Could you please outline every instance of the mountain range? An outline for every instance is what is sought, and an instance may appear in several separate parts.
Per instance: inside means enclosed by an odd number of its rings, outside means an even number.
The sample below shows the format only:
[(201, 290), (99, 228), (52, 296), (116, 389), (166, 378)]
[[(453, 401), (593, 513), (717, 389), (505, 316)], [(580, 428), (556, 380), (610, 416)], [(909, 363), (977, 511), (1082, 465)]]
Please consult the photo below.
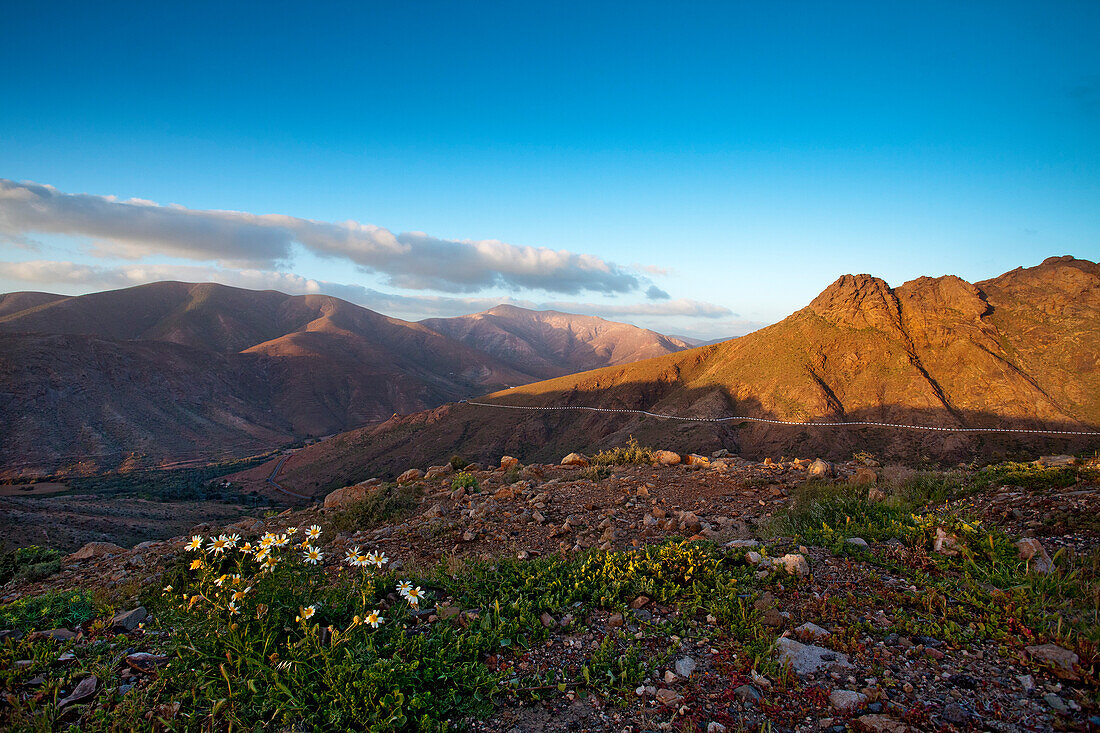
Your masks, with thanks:
[[(833, 422), (869, 421), (936, 427), (1099, 431), (1100, 427), (1100, 265), (1066, 256), (973, 284), (955, 276), (922, 277), (894, 288), (871, 275), (844, 275), (799, 311), (780, 322), (740, 338), (646, 360), (552, 379), (493, 393), (478, 401), (519, 407), (589, 407), (640, 410), (700, 418), (741, 416), (784, 421)], [(847, 458), (857, 451), (869, 451), (884, 459), (955, 461), (987, 454), (1027, 457), (1040, 450), (1059, 452), (1100, 448), (1100, 437), (1004, 433), (922, 431), (902, 428), (789, 426), (744, 421), (682, 422), (616, 412), (499, 409), (466, 403), (451, 404), (339, 436), (296, 453), (286, 464), (280, 481), (302, 492), (319, 491), (363, 477), (441, 461), (455, 453), (472, 460), (492, 461), (507, 453), (526, 461), (550, 461), (572, 450), (590, 451), (623, 443), (629, 438), (680, 452), (708, 452), (723, 448), (751, 457), (806, 455)]]
[(591, 317), (502, 306), (482, 314), (414, 323), (391, 318), (334, 297), (248, 290), (209, 283), (162, 282), (74, 297), (25, 291), (0, 295), (0, 417), (6, 426), (0, 441), (0, 471), (12, 473), (70, 469), (85, 471), (112, 468), (135, 454), (152, 463), (236, 455), (284, 445), (303, 438), (328, 435), (501, 388), (684, 349), (687, 344), (644, 329)]

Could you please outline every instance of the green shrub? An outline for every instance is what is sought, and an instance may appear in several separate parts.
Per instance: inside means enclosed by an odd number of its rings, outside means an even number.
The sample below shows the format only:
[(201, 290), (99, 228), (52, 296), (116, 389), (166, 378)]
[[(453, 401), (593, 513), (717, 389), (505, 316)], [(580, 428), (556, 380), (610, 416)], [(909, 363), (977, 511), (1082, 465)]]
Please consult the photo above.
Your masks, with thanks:
[(608, 450), (601, 451), (594, 456), (592, 463), (596, 465), (615, 465), (638, 464), (648, 465), (652, 463), (654, 450), (650, 447), (640, 446), (635, 438), (631, 437), (626, 446), (621, 446)]
[(610, 465), (593, 465), (584, 470), (582, 476), (586, 479), (593, 481), (601, 481), (611, 476), (612, 471)]
[(58, 627), (75, 627), (96, 617), (96, 607), (90, 594), (86, 591), (51, 591), (40, 595), (22, 598), (0, 607), (0, 627), (18, 629), (24, 631), (52, 629)]
[(460, 472), (452, 479), (451, 486), (452, 491), (461, 488), (466, 489), (468, 493), (474, 493), (480, 490), (479, 483), (477, 479), (473, 474), (465, 472)]
[(0, 555), (0, 586), (13, 580), (22, 581), (34, 581), (43, 579), (59, 571), (60, 565), (61, 553), (57, 550), (35, 546), (26, 546)]
[(460, 471), (471, 463), (457, 454), (451, 457), (448, 462), (455, 471)]
[(1001, 486), (1013, 486), (1033, 490), (1038, 490), (1067, 487), (1076, 484), (1078, 476), (1077, 469), (1072, 467), (1047, 468), (1031, 463), (1008, 462), (983, 468), (975, 477), (975, 483), (978, 488), (986, 489)]
[(372, 527), (387, 521), (399, 521), (413, 512), (418, 506), (422, 490), (418, 485), (412, 484), (399, 485), (391, 483), (386, 483), (372, 489), (362, 500), (353, 503), (335, 515), (330, 522), (339, 531), (353, 531)]

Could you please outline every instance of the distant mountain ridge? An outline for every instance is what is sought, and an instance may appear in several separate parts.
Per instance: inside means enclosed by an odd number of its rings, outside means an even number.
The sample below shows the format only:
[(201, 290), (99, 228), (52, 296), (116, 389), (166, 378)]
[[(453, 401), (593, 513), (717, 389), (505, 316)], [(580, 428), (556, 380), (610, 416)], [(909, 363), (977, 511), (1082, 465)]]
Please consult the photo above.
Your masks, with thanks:
[[(535, 383), (485, 396), (481, 401), (534, 407), (572, 405), (636, 409), (705, 418), (741, 415), (791, 421), (874, 421), (931, 426), (1037, 428), (1096, 431), (1100, 425), (1100, 265), (1061, 256), (973, 284), (953, 276), (919, 278), (895, 288), (871, 275), (843, 275), (805, 307), (780, 322), (740, 338), (651, 359)], [(1026, 455), (1040, 449), (1055, 452), (1100, 448), (1099, 439), (1015, 434), (943, 433), (865, 428), (830, 429), (730, 422), (675, 422), (615, 413), (502, 410), (459, 403), (392, 420), (380, 426), (348, 433), (298, 453), (283, 469), (287, 484), (311, 492), (362, 475), (393, 472), (459, 453), (470, 459), (493, 460), (506, 453), (527, 461), (551, 461), (572, 450), (593, 450), (625, 442), (628, 437), (681, 452), (729, 449), (751, 457), (809, 455), (850, 458), (854, 451), (867, 450), (887, 459), (956, 461), (984, 454)]]
[[(619, 362), (631, 354), (667, 353), (683, 347), (653, 332), (607, 321), (582, 329), (586, 317), (574, 316), (562, 324), (568, 335), (550, 326), (525, 333), (525, 348), (543, 360), (505, 359), (445, 334), (451, 319), (436, 319), (436, 328), (391, 318), (334, 297), (248, 290), (209, 283), (158, 282), (135, 287), (72, 297), (43, 293), (11, 293), (0, 296), (0, 414), (10, 427), (0, 438), (0, 470), (57, 468), (82, 461), (88, 470), (115, 465), (132, 451), (154, 460), (224, 455), (279, 446), (307, 436), (322, 436), (492, 390), (534, 382), (546, 369), (558, 374)], [(512, 322), (539, 321), (539, 315), (512, 307), (492, 319), (503, 330)], [(586, 333), (594, 339), (592, 348), (585, 348)], [(632, 345), (618, 349), (616, 338)]]
[(501, 305), (485, 312), (461, 317), (427, 319), (420, 323), (437, 332), (448, 336), (491, 356), (536, 380), (545, 379), (607, 366), (623, 364), (690, 348), (686, 342), (645, 329), (596, 317), (549, 311), (533, 311), (509, 305)]

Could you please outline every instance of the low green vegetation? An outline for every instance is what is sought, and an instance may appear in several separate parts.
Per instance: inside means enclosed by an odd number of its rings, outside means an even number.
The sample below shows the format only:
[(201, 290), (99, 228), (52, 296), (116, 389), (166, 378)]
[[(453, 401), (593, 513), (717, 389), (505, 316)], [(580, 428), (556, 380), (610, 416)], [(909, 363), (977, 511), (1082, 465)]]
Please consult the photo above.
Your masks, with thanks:
[(477, 493), (480, 489), (478, 479), (471, 473), (463, 471), (455, 475), (451, 482), (451, 490), (464, 489), (469, 493)]
[(31, 582), (43, 579), (57, 572), (60, 568), (61, 554), (58, 550), (33, 546), (27, 546), (0, 554), (0, 586), (14, 580), (18, 582)]
[(607, 465), (615, 465), (638, 464), (647, 465), (652, 464), (654, 449), (647, 446), (641, 446), (635, 438), (631, 437), (626, 446), (620, 446), (610, 449), (601, 451), (593, 457), (592, 462), (596, 466)]
[(80, 625), (96, 617), (97, 607), (91, 595), (86, 591), (54, 591), (35, 596), (25, 597), (0, 607), (0, 628), (21, 630), (25, 632), (63, 627), (70, 628)]
[(1031, 463), (1006, 462), (982, 468), (974, 478), (975, 485), (982, 489), (1003, 486), (1010, 486), (1033, 490), (1057, 489), (1072, 486), (1080, 480), (1094, 480), (1100, 477), (1100, 471), (1094, 468), (1080, 467), (1044, 467)]
[[(772, 674), (781, 671), (767, 657), (775, 633), (760, 624), (742, 596), (741, 586), (752, 582), (752, 571), (738, 555), (704, 543), (673, 542), (627, 552), (597, 552), (524, 561), (474, 562), (450, 574), (444, 565), (417, 576), (387, 572), (385, 554), (352, 550), (335, 580), (309, 561), (324, 551), (318, 526), (294, 535), (267, 535), (254, 546), (228, 540), (219, 547), (199, 537), (192, 550), (166, 578), (169, 584), (143, 599), (155, 618), (152, 628), (171, 632), (160, 638), (168, 661), (153, 680), (115, 702), (110, 717), (82, 720), (82, 730), (147, 728), (146, 710), (181, 710), (169, 726), (181, 730), (293, 729), (298, 730), (443, 730), (464, 719), (485, 717), (501, 695), (531, 699), (573, 690), (598, 692), (621, 705), (644, 678), (669, 661), (670, 634), (697, 635), (698, 618), (713, 614), (722, 632), (755, 651), (745, 661), (760, 660)], [(641, 594), (679, 610), (672, 623), (642, 623), (638, 634), (608, 628), (591, 650), (573, 665), (537, 664), (520, 673), (514, 662), (544, 646), (551, 633), (541, 618), (549, 613), (557, 624), (580, 630), (612, 613), (629, 613), (627, 605)], [(15, 729), (51, 728), (60, 715), (48, 694), (37, 699), (38, 707), (0, 713), (0, 720)], [(13, 658), (41, 658), (24, 675), (56, 666), (56, 645), (23, 641), (0, 648), (0, 667), (8, 669)], [(91, 667), (108, 685), (118, 667)], [(434, 607), (441, 619), (430, 623), (417, 610)]]
[[(788, 509), (775, 517), (765, 531), (771, 536), (789, 536), (806, 544), (827, 547), (836, 554), (855, 556), (911, 579), (920, 590), (920, 601), (897, 599), (914, 621), (904, 631), (929, 635), (959, 643), (1031, 629), (1050, 636), (1071, 647), (1077, 644), (1100, 645), (1100, 552), (1078, 557), (1060, 550), (1053, 556), (1054, 569), (1048, 574), (1032, 573), (1010, 537), (996, 527), (987, 527), (961, 509), (951, 509), (943, 500), (967, 495), (974, 490), (958, 473), (922, 474), (904, 482), (884, 501), (871, 501), (863, 488), (825, 482), (809, 482), (800, 488)], [(894, 544), (874, 553), (847, 541), (853, 538)], [(938, 537), (943, 551), (937, 551)]]
[(593, 481), (601, 481), (610, 477), (612, 473), (611, 465), (594, 465), (586, 468), (582, 474), (583, 478)]
[(339, 511), (332, 517), (331, 524), (336, 530), (350, 532), (374, 527), (385, 522), (399, 521), (410, 514), (418, 507), (422, 489), (416, 484), (398, 485), (394, 483), (384, 483), (369, 490), (364, 498)]

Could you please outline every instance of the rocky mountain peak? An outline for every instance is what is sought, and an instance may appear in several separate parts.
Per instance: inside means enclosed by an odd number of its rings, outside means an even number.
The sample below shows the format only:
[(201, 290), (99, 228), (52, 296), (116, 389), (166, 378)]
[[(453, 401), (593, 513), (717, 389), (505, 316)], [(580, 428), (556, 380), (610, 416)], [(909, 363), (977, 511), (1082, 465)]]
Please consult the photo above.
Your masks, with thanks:
[(881, 330), (889, 330), (899, 322), (898, 304), (892, 290), (884, 280), (867, 274), (848, 274), (840, 277), (813, 300), (809, 307), (813, 312), (832, 323), (856, 329), (874, 328)]

